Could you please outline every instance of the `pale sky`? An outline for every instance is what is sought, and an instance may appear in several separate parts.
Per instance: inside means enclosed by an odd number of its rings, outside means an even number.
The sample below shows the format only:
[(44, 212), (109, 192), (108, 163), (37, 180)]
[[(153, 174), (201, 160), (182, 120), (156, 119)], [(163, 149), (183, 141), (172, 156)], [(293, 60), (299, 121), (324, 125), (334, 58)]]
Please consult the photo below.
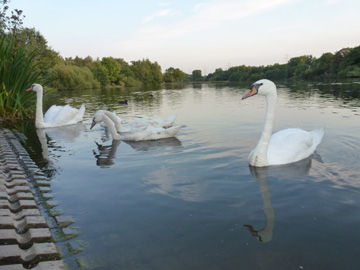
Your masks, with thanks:
[(326, 52), (334, 53), (345, 47), (355, 47), (360, 45), (360, 0), (354, 0), (181, 0), (176, 1), (166, 0), (104, 0), (98, 1), (86, 0), (13, 0), (10, 3), (10, 10), (17, 8), (23, 10), (25, 15), (24, 26), (36, 28), (46, 39), (49, 45), (63, 57), (85, 57), (89, 55), (95, 59), (110, 56), (123, 59), (128, 62), (135, 60), (148, 59), (161, 65), (163, 72), (170, 67), (179, 68), (188, 74), (198, 68), (205, 74), (212, 72), (217, 68), (227, 69), (232, 66), (245, 65), (259, 66), (286, 63), (289, 58), (304, 55), (319, 57)]

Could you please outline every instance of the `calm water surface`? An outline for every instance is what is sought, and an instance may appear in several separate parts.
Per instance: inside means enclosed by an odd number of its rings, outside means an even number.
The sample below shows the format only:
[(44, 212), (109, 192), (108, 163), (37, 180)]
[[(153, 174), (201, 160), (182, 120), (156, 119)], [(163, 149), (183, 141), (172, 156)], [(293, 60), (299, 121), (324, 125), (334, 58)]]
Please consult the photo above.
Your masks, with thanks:
[[(95, 90), (66, 92), (48, 95), (45, 106), (68, 103), (76, 107), (85, 102), (87, 109), (84, 122), (78, 125), (35, 132), (35, 128), (26, 128), (24, 145), (44, 171), (52, 177), (51, 190), (59, 212), (74, 219), (74, 223), (70, 226), (81, 234), (67, 242), (84, 250), (72, 256), (63, 245), (64, 259), (71, 269), (78, 269), (74, 260), (82, 261), (90, 269), (168, 269), (177, 270), (202, 269), (359, 269), (360, 219), (360, 83), (354, 83), (341, 85), (278, 85), (279, 99), (274, 131), (289, 127), (300, 127), (306, 130), (325, 127), (325, 136), (314, 157), (296, 164), (258, 169), (248, 167), (247, 157), (260, 137), (265, 114), (265, 99), (259, 96), (242, 101), (241, 97), (247, 90), (246, 86), (204, 85), (190, 85), (177, 88), (144, 91), (128, 90)], [(182, 127), (176, 138), (149, 142), (113, 142), (105, 129), (99, 125), (90, 131), (91, 116), (100, 108), (115, 111), (128, 120), (144, 116), (163, 118), (177, 113), (176, 124)], [(128, 99), (129, 106), (119, 105), (118, 100)]]

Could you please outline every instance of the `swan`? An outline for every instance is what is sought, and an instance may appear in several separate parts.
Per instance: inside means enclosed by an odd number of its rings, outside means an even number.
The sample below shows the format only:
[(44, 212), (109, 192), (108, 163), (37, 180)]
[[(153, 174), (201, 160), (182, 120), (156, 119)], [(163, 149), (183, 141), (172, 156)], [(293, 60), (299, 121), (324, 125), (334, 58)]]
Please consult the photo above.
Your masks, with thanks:
[(83, 120), (83, 116), (85, 112), (85, 106), (83, 105), (78, 109), (73, 108), (69, 105), (62, 106), (52, 105), (44, 115), (43, 114), (42, 106), (43, 98), (43, 87), (39, 84), (33, 84), (25, 91), (35, 91), (37, 95), (36, 111), (36, 115), (35, 124), (36, 128), (46, 128), (62, 126), (75, 124)]
[(91, 127), (89, 128), (92, 129), (98, 122), (104, 122), (111, 134), (113, 139), (115, 140), (132, 141), (136, 141), (155, 140), (174, 137), (178, 132), (180, 130), (180, 126), (177, 126), (168, 128), (164, 128), (160, 126), (152, 125), (134, 128), (130, 132), (126, 132), (119, 134), (116, 130), (116, 125), (120, 125), (118, 124), (119, 118), (110, 112), (101, 110), (96, 112), (93, 118)]
[(140, 118), (142, 119), (137, 119), (130, 123), (126, 124), (122, 124), (122, 119), (118, 116), (117, 116), (115, 112), (111, 113), (110, 111), (104, 110), (99, 110), (98, 112), (104, 113), (106, 115), (114, 122), (117, 132), (130, 132), (135, 129), (137, 128), (151, 126), (157, 126), (165, 128), (169, 128), (169, 127), (173, 126), (174, 123), (176, 118), (176, 115), (174, 115), (164, 119), (153, 119), (148, 117)]
[(273, 165), (278, 165), (291, 163), (302, 160), (313, 154), (320, 143), (324, 134), (324, 129), (322, 128), (308, 132), (298, 128), (291, 128), (279, 131), (273, 134), (272, 133), (274, 119), (277, 100), (277, 90), (275, 84), (269, 80), (263, 79), (254, 83), (250, 88), (250, 92), (243, 96), (242, 100), (257, 94), (265, 96), (267, 104), (265, 125), (264, 126), (262, 134), (256, 147), (250, 154), (248, 158), (250, 165), (257, 167), (261, 167)]

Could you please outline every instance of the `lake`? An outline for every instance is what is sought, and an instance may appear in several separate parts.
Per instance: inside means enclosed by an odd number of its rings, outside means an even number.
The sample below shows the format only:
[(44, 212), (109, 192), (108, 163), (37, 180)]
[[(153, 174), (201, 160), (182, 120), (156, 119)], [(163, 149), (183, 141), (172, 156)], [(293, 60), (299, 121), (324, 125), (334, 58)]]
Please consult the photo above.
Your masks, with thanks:
[[(51, 178), (51, 193), (56, 204), (55, 210), (63, 216), (71, 216), (74, 222), (69, 227), (80, 234), (76, 237), (58, 243), (62, 248), (64, 259), (70, 269), (80, 269), (82, 264), (88, 269), (151, 269), (156, 270), (223, 269), (327, 269), (360, 269), (359, 251), (360, 237), (360, 80), (344, 83), (278, 83), (278, 103), (274, 131), (290, 127), (298, 127), (308, 130), (325, 127), (325, 135), (314, 156), (294, 164), (256, 169), (248, 166), (247, 157), (256, 144), (262, 131), (265, 114), (265, 98), (257, 96), (241, 101), (250, 85), (200, 84), (162, 87), (158, 89), (121, 89), (57, 92), (46, 95), (45, 106), (46, 110), (51, 104), (70, 104), (77, 108), (84, 102), (87, 108), (83, 123), (66, 127), (35, 131), (33, 122), (20, 125), (19, 130), (23, 135), (23, 145), (43, 171)], [(145, 142), (114, 142), (104, 127), (97, 125), (90, 131), (92, 116), (99, 108), (114, 111), (128, 121), (145, 116), (163, 118), (177, 114), (176, 125), (182, 126), (176, 138)], [(83, 250), (75, 255), (68, 250), (69, 246)], [(129, 105), (120, 105), (118, 101), (126, 99)]]

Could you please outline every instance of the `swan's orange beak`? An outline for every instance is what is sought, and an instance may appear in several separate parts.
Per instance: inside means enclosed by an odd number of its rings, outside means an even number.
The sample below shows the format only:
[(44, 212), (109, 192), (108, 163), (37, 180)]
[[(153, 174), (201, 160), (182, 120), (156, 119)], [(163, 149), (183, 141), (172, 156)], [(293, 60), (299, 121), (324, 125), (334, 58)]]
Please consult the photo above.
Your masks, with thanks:
[(253, 86), (247, 94), (242, 97), (242, 99), (245, 99), (252, 96), (257, 94), (258, 92), (257, 88), (254, 86)]
[(34, 89), (33, 88), (32, 85), (30, 88), (26, 89), (26, 91), (30, 91)]

